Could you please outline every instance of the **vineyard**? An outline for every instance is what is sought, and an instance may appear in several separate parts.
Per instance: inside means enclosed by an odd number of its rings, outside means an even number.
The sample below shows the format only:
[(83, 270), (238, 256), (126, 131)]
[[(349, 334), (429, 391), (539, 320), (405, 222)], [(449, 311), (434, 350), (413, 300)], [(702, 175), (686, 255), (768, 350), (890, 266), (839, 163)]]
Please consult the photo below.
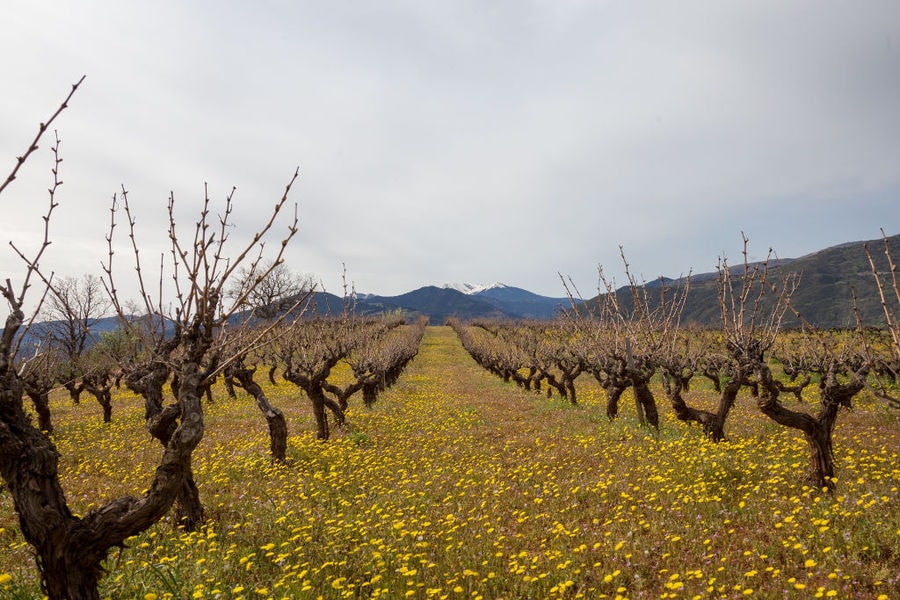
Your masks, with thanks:
[[(808, 323), (791, 302), (797, 275), (772, 276), (767, 261), (750, 264), (745, 237), (743, 265), (719, 264), (716, 286), (721, 328), (709, 329), (682, 322), (690, 277), (668, 286), (635, 281), (622, 254), (629, 285), (621, 292), (599, 271), (606, 293), (586, 302), (570, 290), (571, 308), (552, 321), (459, 321), (432, 326), (397, 315), (358, 316), (347, 293), (340, 314), (321, 314), (315, 302), (315, 286), (292, 275), (283, 253), (298, 231), (298, 211), (287, 208), (299, 168), (254, 233), (238, 236), (233, 225), (234, 189), (217, 208), (206, 195), (196, 220), (176, 218), (174, 195), (168, 202), (167, 251), (152, 281), (126, 188), (113, 197), (101, 271), (78, 278), (53, 276), (40, 266), (51, 244), (62, 160), (56, 135), (43, 231), (35, 247), (14, 249), (22, 270), (0, 284), (8, 309), (0, 341), (0, 593), (4, 598), (64, 600), (222, 598), (417, 598), (866, 597), (884, 599), (900, 597), (900, 460), (900, 287), (888, 238), (882, 231), (883, 253), (864, 247), (885, 319), (883, 328), (866, 326), (855, 302), (856, 328), (825, 332)], [(39, 131), (0, 187), (6, 189), (78, 88), (80, 80)], [(140, 300), (123, 299), (120, 262), (130, 263)], [(104, 332), (95, 326), (110, 314), (116, 326)], [(801, 326), (784, 328), (786, 314)]]
[[(100, 596), (115, 598), (481, 597), (488, 598), (599, 597), (895, 597), (900, 589), (900, 514), (898, 510), (900, 428), (897, 413), (865, 391), (835, 429), (837, 492), (827, 495), (803, 481), (807, 450), (801, 435), (776, 425), (759, 412), (750, 393), (740, 393), (729, 422), (727, 440), (717, 444), (662, 405), (658, 430), (639, 425), (630, 390), (623, 393), (621, 415), (610, 423), (603, 389), (590, 378), (578, 378), (578, 403), (504, 382), (480, 367), (467, 355), (450, 327), (428, 327), (417, 357), (370, 409), (358, 401), (348, 407), (345, 427), (319, 442), (309, 401), (294, 384), (261, 382), (267, 397), (283, 411), (290, 428), (285, 463), (272, 462), (267, 428), (251, 396), (239, 389), (233, 400), (218, 383), (206, 411), (207, 432), (193, 455), (194, 474), (208, 518), (195, 532), (179, 530), (170, 516), (109, 554)], [(144, 400), (118, 389), (113, 395), (114, 419), (104, 425), (99, 404), (83, 401), (75, 407), (64, 390), (51, 396), (63, 487), (74, 512), (83, 514), (109, 497), (141, 492), (160, 451), (144, 426)], [(5, 598), (40, 597), (31, 550), (20, 534), (9, 495), (0, 495), (0, 572)], [(688, 396), (697, 403), (714, 405), (717, 397), (710, 380), (695, 384)], [(348, 364), (336, 368), (334, 381), (353, 381)], [(817, 403), (815, 388), (809, 388), (804, 403)]]

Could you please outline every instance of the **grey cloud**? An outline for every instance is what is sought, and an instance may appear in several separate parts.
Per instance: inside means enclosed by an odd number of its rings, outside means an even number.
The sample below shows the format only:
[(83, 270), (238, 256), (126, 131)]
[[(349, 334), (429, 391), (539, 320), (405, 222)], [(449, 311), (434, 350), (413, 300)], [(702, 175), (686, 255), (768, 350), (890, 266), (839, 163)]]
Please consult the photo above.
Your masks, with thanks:
[[(247, 234), (262, 208), (274, 202), (297, 164), (303, 173), (293, 193), (301, 212), (301, 238), (290, 254), (295, 270), (319, 272), (334, 290), (342, 261), (361, 291), (396, 294), (430, 282), (499, 280), (555, 296), (563, 291), (556, 272), (571, 274), (583, 291), (595, 288), (597, 262), (618, 269), (618, 244), (623, 244), (633, 265), (647, 276), (711, 269), (722, 251), (738, 252), (742, 229), (763, 247), (773, 246), (786, 256), (849, 240), (877, 237), (879, 227), (891, 228), (892, 202), (900, 191), (900, 8), (893, 2), (626, 3), (584, 2), (383, 2), (156, 3), (143, 7), (97, 0), (61, 11), (49, 3), (16, 3), (0, 25), (0, 51), (15, 58), (8, 73), (9, 109), (0, 114), (0, 156), (14, 157), (69, 84), (85, 71), (89, 78), (60, 123), (66, 153), (68, 225), (63, 238), (92, 256), (77, 264), (95, 264), (102, 253), (102, 224), (111, 194), (124, 182), (150, 230), (160, 227), (170, 189), (187, 215), (201, 198), (204, 181), (219, 199), (236, 185), (236, 237)], [(18, 181), (13, 199), (44, 197), (46, 156), (30, 166), (36, 182)], [(16, 237), (40, 217), (23, 209), (3, 230)], [(2, 255), (3, 271), (15, 270), (15, 262)]]

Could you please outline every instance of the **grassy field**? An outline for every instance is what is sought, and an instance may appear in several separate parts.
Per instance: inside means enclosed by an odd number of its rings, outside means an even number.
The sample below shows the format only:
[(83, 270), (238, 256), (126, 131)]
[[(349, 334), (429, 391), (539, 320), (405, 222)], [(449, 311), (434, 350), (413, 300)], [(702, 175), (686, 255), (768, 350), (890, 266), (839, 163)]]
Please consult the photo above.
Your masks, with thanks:
[[(506, 384), (479, 368), (464, 352), (449, 327), (429, 327), (420, 352), (395, 387), (383, 394), (372, 411), (353, 398), (348, 427), (325, 444), (314, 439), (308, 400), (290, 383), (265, 388), (273, 403), (285, 411), (290, 431), (287, 466), (270, 464), (265, 421), (247, 394), (230, 401), (220, 390), (206, 414), (207, 432), (195, 454), (194, 469), (209, 521), (201, 531), (182, 535), (165, 520), (110, 556), (101, 592), (106, 598), (177, 598), (636, 598), (749, 597), (778, 598), (900, 598), (900, 415), (864, 396), (839, 419), (835, 439), (838, 485), (833, 497), (803, 486), (808, 451), (801, 437), (766, 420), (743, 395), (727, 424), (728, 442), (707, 442), (699, 429), (676, 422), (659, 392), (661, 432), (638, 427), (630, 397), (623, 398), (620, 419), (610, 424), (605, 417), (602, 392), (584, 375), (577, 382), (580, 406), (574, 407)], [(144, 430), (141, 399), (122, 391), (114, 399), (113, 424), (102, 425), (99, 406), (87, 396), (75, 407), (62, 393), (52, 403), (64, 488), (73, 511), (82, 513), (112, 496), (141, 492), (162, 449)], [(0, 491), (0, 598), (40, 598), (33, 559), (19, 531), (9, 494)], [(713, 402), (714, 394), (699, 383), (691, 400)]]

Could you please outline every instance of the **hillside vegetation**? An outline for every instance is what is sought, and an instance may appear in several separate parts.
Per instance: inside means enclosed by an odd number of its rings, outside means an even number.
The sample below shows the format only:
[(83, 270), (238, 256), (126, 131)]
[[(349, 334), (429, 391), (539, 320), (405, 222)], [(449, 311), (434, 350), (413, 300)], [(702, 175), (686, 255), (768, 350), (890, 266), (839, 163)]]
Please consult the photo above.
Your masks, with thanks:
[[(807, 457), (803, 438), (760, 415), (752, 399), (741, 396), (729, 421), (726, 442), (711, 443), (698, 427), (684, 425), (662, 406), (659, 432), (638, 426), (631, 399), (623, 397), (621, 418), (610, 424), (605, 416), (603, 392), (592, 381), (580, 377), (578, 407), (504, 383), (477, 366), (448, 327), (428, 327), (420, 351), (395, 386), (385, 392), (370, 411), (354, 400), (347, 413), (348, 426), (327, 442), (317, 441), (307, 398), (293, 384), (263, 385), (272, 403), (283, 410), (289, 426), (287, 465), (272, 464), (266, 426), (252, 398), (242, 392), (233, 401), (217, 386), (214, 403), (206, 405), (206, 432), (193, 457), (194, 475), (209, 518), (197, 532), (184, 533), (165, 520), (127, 542), (128, 548), (109, 556), (101, 596), (149, 600), (167, 598), (458, 598), (825, 597), (894, 598), (900, 596), (900, 450), (900, 420), (866, 391), (856, 400), (856, 409), (841, 418), (834, 433), (838, 482), (833, 496), (807, 486), (795, 474)], [(74, 511), (85, 512), (104, 497), (141, 493), (161, 450), (144, 428), (143, 399), (120, 390), (115, 394), (113, 423), (103, 425), (99, 407), (86, 401), (74, 407), (65, 393), (54, 393), (52, 403), (62, 482)], [(0, 595), (5, 598), (40, 598), (33, 558), (19, 531), (9, 494), (0, 492)], [(699, 383), (689, 392), (694, 403), (713, 402), (716, 395)], [(811, 388), (806, 403), (818, 402)]]
[[(845, 328), (856, 328), (856, 320), (853, 307), (853, 292), (855, 291), (862, 320), (865, 326), (885, 327), (885, 317), (865, 250), (867, 244), (876, 266), (887, 284), (890, 271), (884, 253), (884, 239), (852, 242), (830, 247), (796, 259), (773, 259), (769, 265), (769, 275), (774, 280), (780, 280), (790, 273), (799, 276), (799, 284), (792, 296), (792, 303), (808, 322), (820, 329)], [(695, 323), (709, 327), (720, 327), (721, 321), (716, 283), (717, 273), (693, 274), (682, 320), (686, 323)], [(626, 287), (617, 291), (623, 304), (629, 305), (631, 293)], [(892, 248), (900, 248), (900, 234), (885, 238)], [(894, 312), (900, 310), (895, 299), (888, 295), (886, 302)], [(784, 326), (797, 327), (801, 324), (792, 316), (788, 316)], [(601, 296), (588, 301), (592, 306), (603, 300)], [(667, 280), (666, 285), (672, 287), (682, 282)], [(737, 273), (743, 270), (743, 264), (731, 268)], [(657, 285), (655, 281), (647, 281), (649, 286)]]

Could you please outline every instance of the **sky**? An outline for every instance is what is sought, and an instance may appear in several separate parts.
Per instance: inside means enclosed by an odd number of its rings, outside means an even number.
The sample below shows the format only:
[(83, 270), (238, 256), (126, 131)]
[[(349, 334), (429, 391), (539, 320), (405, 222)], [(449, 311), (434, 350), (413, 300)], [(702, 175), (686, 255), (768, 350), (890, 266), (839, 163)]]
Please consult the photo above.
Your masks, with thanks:
[[(181, 238), (190, 240), (207, 188), (213, 212), (221, 214), (227, 193), (234, 191), (229, 244), (237, 251), (265, 221), (297, 167), (301, 173), (266, 251), (276, 247), (297, 205), (301, 225), (285, 256), (290, 268), (341, 294), (342, 272), (358, 292), (397, 295), (429, 284), (501, 282), (555, 298), (567, 295), (559, 275), (572, 279), (586, 298), (597, 293), (599, 264), (614, 281), (624, 283), (620, 245), (635, 275), (645, 279), (713, 271), (720, 256), (733, 263), (741, 259), (742, 233), (750, 239), (750, 258), (763, 258), (771, 247), (780, 257), (796, 257), (840, 243), (900, 232), (900, 3), (893, 0), (615, 2), (570, 0), (420, 1), (157, 0), (153, 2), (5, 0), (0, 23), (0, 179), (5, 177), (38, 129), (83, 74), (86, 79), (54, 126), (60, 138), (61, 178), (43, 269), (61, 275), (98, 274), (106, 257), (111, 203), (126, 188), (146, 271), (156, 272), (167, 248), (168, 199), (172, 194)], [(48, 200), (52, 133), (1, 196), (0, 236), (28, 252), (40, 243)], [(134, 264), (121, 221), (116, 234), (114, 267), (121, 292), (136, 294)], [(0, 276), (21, 282), (23, 262), (3, 243)]]

